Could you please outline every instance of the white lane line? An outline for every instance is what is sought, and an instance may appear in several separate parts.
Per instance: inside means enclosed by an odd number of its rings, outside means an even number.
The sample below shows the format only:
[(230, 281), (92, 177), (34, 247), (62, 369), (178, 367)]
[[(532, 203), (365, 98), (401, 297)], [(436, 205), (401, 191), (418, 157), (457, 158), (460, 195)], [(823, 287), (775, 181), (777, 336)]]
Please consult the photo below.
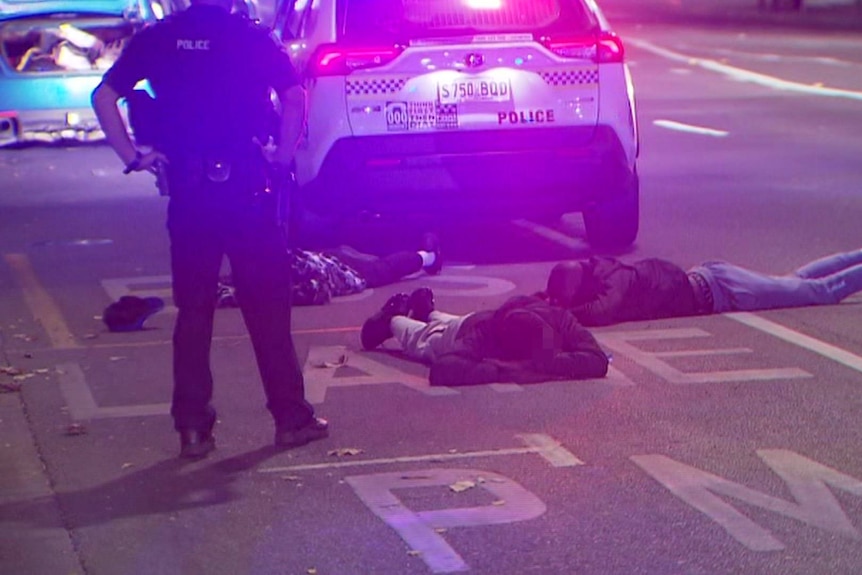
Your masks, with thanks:
[(512, 220), (513, 224), (528, 230), (539, 236), (571, 249), (583, 249), (587, 246), (584, 241), (577, 239), (537, 223), (522, 219)]
[(87, 382), (84, 372), (77, 363), (66, 363), (58, 366), (58, 379), (59, 387), (73, 420), (78, 421), (105, 418), (112, 418), (135, 417), (157, 415), (168, 415), (170, 411), (170, 403), (148, 404), (135, 404), (119, 406), (107, 406), (103, 407), (98, 405)]
[(518, 434), (517, 437), (521, 439), (527, 445), (536, 449), (536, 453), (543, 457), (554, 467), (568, 467), (580, 465), (584, 465), (584, 463), (563, 447), (560, 443), (549, 436), (544, 434)]
[(653, 124), (657, 126), (672, 130), (716, 137), (725, 137), (729, 135), (729, 132), (705, 127), (682, 123), (670, 120), (659, 119), (654, 121)]
[(862, 100), (862, 92), (856, 91), (839, 89), (790, 81), (740, 68), (723, 64), (718, 61), (690, 56), (658, 46), (650, 42), (633, 38), (628, 38), (627, 42), (640, 48), (670, 60), (684, 63), (729, 76), (734, 79), (743, 82), (748, 82), (768, 87), (773, 89), (801, 93), (811, 95)]
[(327, 463), (306, 464), (258, 469), (258, 473), (277, 473), (362, 466), (379, 465), (428, 461), (439, 462), (451, 460), (470, 458), (529, 454), (538, 454), (555, 467), (567, 467), (585, 464), (563, 447), (559, 442), (548, 436), (541, 434), (521, 434), (516, 436), (526, 443), (529, 447), (465, 452), (432, 454), (363, 460), (342, 461)]
[(725, 313), (725, 316), (738, 322), (818, 354), (862, 373), (862, 358), (845, 350), (819, 340), (748, 312)]
[(98, 407), (87, 383), (82, 370), (78, 364), (74, 363), (58, 365), (59, 387), (73, 420), (77, 421), (89, 419), (98, 411)]

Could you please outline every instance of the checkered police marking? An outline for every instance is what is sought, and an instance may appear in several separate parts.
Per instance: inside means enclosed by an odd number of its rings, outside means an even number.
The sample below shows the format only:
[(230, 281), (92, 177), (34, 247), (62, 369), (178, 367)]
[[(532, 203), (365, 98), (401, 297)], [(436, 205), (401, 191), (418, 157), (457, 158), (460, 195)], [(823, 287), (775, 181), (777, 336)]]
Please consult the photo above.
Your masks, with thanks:
[(347, 80), (345, 91), (348, 96), (386, 94), (394, 94), (399, 92), (406, 84), (407, 78), (369, 78), (371, 79), (353, 80)]
[(583, 69), (547, 72), (540, 72), (542, 79), (548, 84), (552, 86), (581, 85), (598, 83), (598, 68)]

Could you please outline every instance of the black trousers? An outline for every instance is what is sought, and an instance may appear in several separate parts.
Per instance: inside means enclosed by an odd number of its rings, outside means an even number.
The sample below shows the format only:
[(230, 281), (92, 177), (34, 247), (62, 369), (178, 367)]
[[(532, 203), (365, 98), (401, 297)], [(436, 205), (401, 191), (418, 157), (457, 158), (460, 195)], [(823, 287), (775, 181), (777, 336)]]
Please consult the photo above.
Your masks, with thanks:
[(367, 254), (363, 254), (346, 247), (338, 248), (324, 251), (334, 256), (360, 274), (366, 281), (367, 288), (375, 288), (391, 284), (399, 281), (404, 277), (420, 271), (424, 265), (422, 259), (418, 252), (397, 252), (383, 257)]
[(168, 212), (174, 299), (178, 312), (173, 337), (173, 365), (174, 387), (171, 413), (176, 429), (209, 430), (215, 421), (215, 412), (211, 404), (213, 393), (213, 378), (210, 366), (210, 353), (219, 273), (223, 257), (229, 258), (241, 311), (251, 339), (267, 400), (267, 406), (279, 429), (294, 429), (309, 423), (315, 411), (304, 397), (304, 382), (291, 335), (290, 274), (286, 259), (286, 240), (283, 228), (277, 223), (273, 207), (252, 197), (248, 190), (260, 189), (255, 182), (217, 184), (205, 180), (196, 185), (177, 188), (173, 182)]

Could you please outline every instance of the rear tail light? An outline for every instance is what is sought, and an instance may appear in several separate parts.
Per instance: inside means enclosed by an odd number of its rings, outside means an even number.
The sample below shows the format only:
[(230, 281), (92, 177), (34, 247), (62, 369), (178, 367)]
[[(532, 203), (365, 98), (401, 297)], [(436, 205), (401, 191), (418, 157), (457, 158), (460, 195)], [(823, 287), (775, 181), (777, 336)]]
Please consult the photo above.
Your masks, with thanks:
[(602, 32), (598, 36), (571, 38), (552, 38), (548, 37), (541, 39), (545, 46), (557, 55), (568, 58), (589, 59), (599, 63), (620, 63), (624, 61), (624, 47), (622, 41), (616, 34), (609, 32)]
[(392, 61), (402, 52), (403, 48), (397, 46), (381, 47), (359, 47), (341, 46), (334, 44), (324, 44), (317, 49), (312, 57), (309, 68), (311, 75), (316, 76), (325, 76), (346, 75), (356, 70), (376, 67), (384, 65)]
[(14, 132), (16, 127), (17, 117), (17, 113), (10, 111), (0, 111), (0, 135), (7, 133)]

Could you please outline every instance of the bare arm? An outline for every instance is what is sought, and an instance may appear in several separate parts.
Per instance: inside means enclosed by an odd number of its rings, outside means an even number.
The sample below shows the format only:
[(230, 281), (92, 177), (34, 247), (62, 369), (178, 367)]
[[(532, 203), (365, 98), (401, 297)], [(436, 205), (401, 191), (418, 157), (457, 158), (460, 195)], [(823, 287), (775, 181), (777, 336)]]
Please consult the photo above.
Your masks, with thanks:
[(275, 163), (285, 166), (290, 166), (293, 162), (296, 150), (302, 137), (306, 120), (306, 93), (304, 88), (298, 84), (278, 94), (282, 112), (280, 120), (280, 144), (275, 150), (270, 160)]
[(94, 91), (91, 99), (93, 108), (108, 142), (122, 162), (132, 171), (152, 170), (155, 161), (166, 161), (165, 155), (155, 151), (144, 153), (139, 152), (130, 138), (126, 124), (119, 110), (118, 103), (120, 95), (110, 86), (102, 82)]

